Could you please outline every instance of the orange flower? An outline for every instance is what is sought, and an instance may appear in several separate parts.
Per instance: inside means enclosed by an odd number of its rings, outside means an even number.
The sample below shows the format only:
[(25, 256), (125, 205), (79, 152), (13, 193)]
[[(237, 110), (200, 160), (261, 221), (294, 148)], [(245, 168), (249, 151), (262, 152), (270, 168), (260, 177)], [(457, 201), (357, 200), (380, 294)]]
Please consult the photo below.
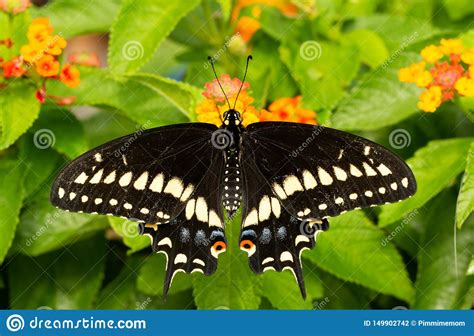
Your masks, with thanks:
[(269, 107), (269, 111), (262, 111), (261, 116), (261, 121), (282, 121), (303, 123), (310, 124), (316, 124), (316, 114), (314, 111), (302, 108), (301, 106), (301, 96), (297, 96), (292, 98), (288, 97), (278, 99), (272, 103)]
[(27, 62), (34, 63), (40, 59), (44, 54), (44, 51), (38, 49), (28, 44), (21, 47), (20, 52), (23, 57)]
[(256, 32), (260, 29), (260, 25), (259, 21), (251, 17), (247, 16), (244, 16), (239, 19), (238, 24), (237, 22), (236, 32), (240, 34), (242, 38), (245, 42), (248, 42)]
[(41, 76), (46, 77), (52, 77), (57, 75), (59, 71), (60, 66), (59, 62), (57, 62), (53, 56), (49, 55), (44, 55), (43, 57), (36, 62), (36, 70)]
[(80, 73), (78, 69), (74, 67), (69, 64), (67, 64), (63, 66), (63, 67), (60, 74), (60, 80), (67, 86), (72, 88), (77, 87), (80, 83)]
[(40, 47), (38, 45), (42, 46), (43, 44), (52, 33), (54, 29), (53, 28), (48, 18), (37, 18), (32, 20), (32, 22), (28, 30), (27, 35), (29, 42), (36, 47)]
[(59, 35), (54, 35), (56, 36), (48, 36), (45, 41), (45, 49), (47, 53), (52, 55), (56, 55), (56, 56), (61, 54), (63, 49), (66, 47), (67, 43), (65, 39)]
[(2, 64), (4, 77), (8, 79), (8, 78), (15, 77), (20, 77), (24, 74), (25, 74), (26, 70), (22, 68), (23, 62), (23, 60), (19, 57), (15, 57), (9, 61), (5, 62)]

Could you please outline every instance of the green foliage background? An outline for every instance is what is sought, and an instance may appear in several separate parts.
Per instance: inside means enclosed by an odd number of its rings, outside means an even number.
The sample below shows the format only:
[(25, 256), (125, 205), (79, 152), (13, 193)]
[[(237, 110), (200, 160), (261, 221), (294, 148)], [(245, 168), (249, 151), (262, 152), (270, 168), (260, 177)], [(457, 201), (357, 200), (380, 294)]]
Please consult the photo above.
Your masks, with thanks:
[[(414, 85), (398, 82), (397, 69), (420, 59), (419, 50), (443, 37), (461, 37), (466, 46), (474, 46), (474, 30), (468, 30), (474, 18), (474, 6), (466, 0), (386, 1), (375, 0), (349, 1), (317, 1), (314, 10), (296, 18), (289, 18), (272, 8), (263, 8), (260, 29), (245, 50), (243, 45), (225, 45), (234, 32), (230, 20), (231, 0), (210, 1), (128, 0), (61, 0), (14, 17), (15, 36), (25, 36), (29, 16), (50, 18), (56, 30), (68, 38), (91, 33), (108, 33), (108, 66), (104, 68), (81, 68), (81, 85), (74, 89), (49, 84), (48, 91), (57, 95), (77, 96), (75, 105), (66, 107), (39, 104), (34, 97), (35, 88), (27, 81), (17, 80), (0, 93), (0, 250), (1, 267), (0, 300), (3, 307), (19, 308), (88, 309), (273, 309), (350, 309), (354, 308), (467, 309), (473, 304), (474, 176), (474, 100), (465, 98), (442, 105), (435, 114), (420, 113), (416, 107), (419, 91)], [(302, 94), (305, 107), (316, 110), (321, 124), (363, 135), (390, 148), (390, 133), (402, 129), (409, 135), (409, 144), (392, 150), (407, 160), (417, 178), (419, 190), (415, 197), (400, 203), (348, 213), (330, 220), (331, 229), (318, 237), (316, 249), (302, 254), (308, 299), (303, 301), (290, 272), (269, 273), (256, 277), (248, 268), (246, 254), (237, 248), (239, 220), (227, 223), (228, 251), (219, 257), (219, 270), (212, 276), (177, 274), (166, 303), (161, 296), (164, 271), (164, 256), (151, 254), (148, 238), (137, 236), (135, 224), (120, 219), (62, 212), (49, 205), (48, 194), (52, 179), (67, 162), (92, 147), (145, 126), (152, 127), (195, 120), (194, 110), (204, 83), (214, 78), (205, 63), (207, 55), (219, 55), (218, 72), (241, 76), (247, 51), (255, 56), (248, 76), (258, 108), (277, 98)], [(318, 41), (321, 48), (319, 58), (308, 61), (300, 56), (300, 47), (307, 41)], [(34, 144), (34, 135), (46, 128), (56, 137), (53, 147), (42, 149)], [(95, 114), (79, 120), (73, 112), (76, 106), (94, 106)], [(131, 41), (141, 46), (140, 57), (124, 57), (124, 47)], [(5, 27), (6, 15), (0, 13), (0, 27)]]

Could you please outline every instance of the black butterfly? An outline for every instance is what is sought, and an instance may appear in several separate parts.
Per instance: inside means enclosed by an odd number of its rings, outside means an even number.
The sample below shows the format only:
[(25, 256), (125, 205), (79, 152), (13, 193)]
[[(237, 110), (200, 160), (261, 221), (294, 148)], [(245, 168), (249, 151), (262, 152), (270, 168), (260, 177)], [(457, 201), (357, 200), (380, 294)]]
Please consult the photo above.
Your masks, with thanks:
[(248, 253), (250, 267), (256, 274), (271, 270), (281, 271), (287, 269), (293, 272), (304, 298), (305, 291), (301, 262), (301, 252), (315, 246), (315, 233), (329, 229), (327, 218), (350, 210), (399, 201), (415, 194), (416, 182), (410, 169), (403, 161), (384, 147), (360, 137), (325, 127), (283, 122), (261, 122), (242, 127), (240, 113), (229, 105), (229, 110), (224, 113), (222, 126), (218, 128), (212, 124), (192, 123), (155, 128), (109, 142), (84, 154), (69, 164), (55, 180), (50, 197), (53, 204), (60, 208), (74, 211), (119, 216), (139, 222), (140, 232), (151, 237), (153, 250), (167, 255), (167, 263), (164, 291), (165, 296), (176, 272), (212, 274), (216, 270), (218, 255), (226, 250), (224, 208), (231, 217), (243, 203), (240, 248)]

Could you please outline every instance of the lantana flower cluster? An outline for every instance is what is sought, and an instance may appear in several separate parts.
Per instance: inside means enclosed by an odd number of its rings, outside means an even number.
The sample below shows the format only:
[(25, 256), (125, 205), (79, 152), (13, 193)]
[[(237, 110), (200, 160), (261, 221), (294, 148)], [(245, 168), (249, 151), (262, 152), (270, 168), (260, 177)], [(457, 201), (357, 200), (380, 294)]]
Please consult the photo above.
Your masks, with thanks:
[[(267, 109), (258, 109), (253, 106), (254, 98), (251, 96), (250, 85), (246, 82), (242, 85), (242, 81), (237, 78), (232, 78), (227, 74), (219, 76), (219, 81), (229, 100), (232, 107), (235, 101), (235, 109), (240, 112), (242, 119), (242, 124), (246, 126), (252, 123), (263, 121), (280, 121), (295, 122), (311, 124), (316, 124), (316, 112), (301, 107), (301, 96), (280, 98), (271, 103)], [(198, 121), (214, 124), (218, 126), (222, 125), (223, 113), (229, 109), (223, 93), (217, 80), (214, 80), (205, 84), (205, 89), (203, 93), (205, 99), (197, 105), (196, 110)], [(241, 84), (243, 88), (237, 98)]]
[[(12, 78), (28, 77), (38, 84), (38, 89), (35, 97), (42, 103), (45, 102), (47, 96), (46, 91), (46, 80), (58, 80), (67, 86), (72, 88), (77, 87), (80, 83), (80, 72), (76, 67), (68, 63), (60, 64), (60, 57), (67, 44), (66, 40), (59, 34), (54, 34), (54, 29), (48, 18), (37, 18), (32, 20), (27, 32), (28, 44), (24, 45), (20, 48), (20, 55), (13, 56), (11, 59), (6, 60), (0, 59), (0, 65), (2, 70), (4, 79), (8, 80)], [(48, 96), (54, 99), (59, 103), (71, 103), (71, 99), (64, 100), (60, 97)], [(7, 48), (11, 48), (15, 42), (8, 39), (1, 41)]]
[(421, 93), (418, 104), (418, 108), (426, 112), (434, 112), (443, 102), (453, 100), (458, 96), (474, 97), (474, 48), (465, 48), (460, 39), (442, 39), (439, 45), (430, 45), (426, 47), (421, 51), (422, 61), (401, 69), (399, 71), (398, 77), (401, 82), (415, 83), (418, 87), (427, 89)]

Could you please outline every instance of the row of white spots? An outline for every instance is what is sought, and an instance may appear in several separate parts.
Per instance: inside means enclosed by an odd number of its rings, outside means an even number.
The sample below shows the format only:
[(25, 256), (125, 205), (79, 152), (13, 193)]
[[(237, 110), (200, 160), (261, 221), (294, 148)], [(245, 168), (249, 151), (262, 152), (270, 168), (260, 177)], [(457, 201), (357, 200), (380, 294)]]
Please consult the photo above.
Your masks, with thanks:
[(223, 223), (219, 216), (215, 210), (208, 210), (207, 201), (202, 197), (198, 197), (197, 200), (191, 199), (187, 202), (185, 210), (185, 215), (187, 220), (190, 220), (195, 214), (198, 221), (206, 223), (210, 226), (214, 226), (218, 227), (223, 228)]
[(259, 203), (258, 208), (253, 208), (246, 216), (243, 222), (243, 227), (251, 226), (252, 225), (256, 225), (260, 222), (263, 222), (269, 219), (272, 213), (276, 217), (274, 218), (279, 218), (281, 214), (281, 207), (280, 203), (277, 198), (264, 195)]

